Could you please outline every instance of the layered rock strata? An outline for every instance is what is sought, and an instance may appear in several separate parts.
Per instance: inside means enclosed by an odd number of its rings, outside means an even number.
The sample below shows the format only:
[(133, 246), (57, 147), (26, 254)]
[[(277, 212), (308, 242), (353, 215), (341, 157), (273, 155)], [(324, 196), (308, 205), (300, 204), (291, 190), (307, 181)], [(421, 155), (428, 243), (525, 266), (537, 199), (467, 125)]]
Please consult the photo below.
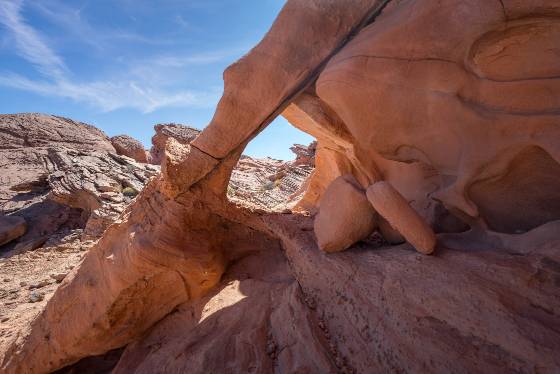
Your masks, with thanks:
[[(226, 71), (224, 96), (210, 125), (189, 145), (169, 139), (161, 176), (152, 182), (88, 254), (81, 265), (64, 282), (25, 336), (12, 345), (1, 364), (6, 373), (51, 371), (88, 356), (127, 346), (115, 371), (149, 372), (159, 366), (170, 372), (219, 370), (269, 372), (313, 371), (330, 372), (556, 372), (559, 368), (560, 329), (558, 198), (558, 56), (555, 45), (560, 9), (554, 1), (355, 1), (351, 2), (290, 0), (261, 44)], [(246, 143), (288, 106), (286, 118), (318, 139), (315, 171), (302, 206), (321, 211), (320, 198), (338, 176), (351, 173), (364, 190), (385, 180), (418, 218), (439, 233), (436, 256), (424, 256), (413, 251), (411, 245), (379, 246), (368, 238), (342, 253), (326, 254), (318, 249), (311, 217), (255, 212), (226, 201), (228, 179)], [(288, 276), (255, 295), (252, 288), (242, 293), (258, 307), (256, 326), (238, 316), (248, 312), (239, 294), (243, 275), (233, 271), (243, 259), (281, 244), (300, 288), (285, 299), (274, 292), (290, 289)], [(407, 237), (397, 218), (388, 216), (394, 206), (384, 211), (390, 224)], [(291, 307), (284, 309), (266, 301), (268, 297)], [(277, 320), (290, 321), (293, 329), (278, 325)], [(229, 269), (235, 280), (221, 278)], [(249, 278), (257, 276), (247, 264)], [(309, 329), (299, 328), (302, 319)]]
[(131, 158), (138, 162), (143, 163), (148, 163), (148, 154), (144, 148), (141, 142), (127, 135), (119, 135), (117, 136), (111, 137), (111, 143), (114, 147), (117, 153), (117, 154), (126, 156)]

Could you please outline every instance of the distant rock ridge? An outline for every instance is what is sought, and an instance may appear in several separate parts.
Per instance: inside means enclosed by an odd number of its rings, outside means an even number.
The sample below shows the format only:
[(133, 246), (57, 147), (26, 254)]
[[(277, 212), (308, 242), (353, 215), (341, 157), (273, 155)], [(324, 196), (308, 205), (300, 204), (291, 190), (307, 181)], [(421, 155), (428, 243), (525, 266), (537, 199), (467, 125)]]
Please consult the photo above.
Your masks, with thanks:
[(37, 113), (22, 113), (20, 114), (0, 114), (0, 149), (13, 149), (29, 147), (42, 147), (58, 145), (76, 149), (104, 151), (115, 152), (110, 140), (105, 133), (93, 126), (62, 117)]

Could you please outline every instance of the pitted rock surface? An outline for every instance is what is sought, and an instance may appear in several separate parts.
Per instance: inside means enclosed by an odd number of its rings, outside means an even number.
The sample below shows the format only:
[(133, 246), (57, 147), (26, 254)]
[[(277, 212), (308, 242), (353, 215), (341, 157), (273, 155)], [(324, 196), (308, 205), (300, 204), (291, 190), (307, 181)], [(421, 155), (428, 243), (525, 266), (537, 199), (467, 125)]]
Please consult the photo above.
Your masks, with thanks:
[(133, 159), (138, 162), (147, 163), (148, 157), (147, 153), (143, 146), (141, 142), (128, 135), (119, 135), (110, 138), (111, 142), (115, 149), (117, 154), (129, 157)]
[(182, 144), (189, 144), (200, 134), (200, 130), (194, 128), (189, 126), (173, 123), (167, 124), (158, 124), (154, 126), (155, 134), (152, 138), (152, 147), (150, 151), (149, 160), (151, 163), (160, 165), (163, 160), (167, 141), (170, 137)]

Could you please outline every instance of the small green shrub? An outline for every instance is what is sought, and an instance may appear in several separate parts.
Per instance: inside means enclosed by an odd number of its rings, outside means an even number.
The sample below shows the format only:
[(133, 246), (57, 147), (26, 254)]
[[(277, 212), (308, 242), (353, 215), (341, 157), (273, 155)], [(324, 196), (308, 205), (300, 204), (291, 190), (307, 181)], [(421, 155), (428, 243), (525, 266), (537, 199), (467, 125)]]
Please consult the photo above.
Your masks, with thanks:
[(138, 195), (139, 192), (135, 189), (131, 187), (125, 187), (122, 191), (123, 195), (127, 196), (128, 197), (132, 198)]

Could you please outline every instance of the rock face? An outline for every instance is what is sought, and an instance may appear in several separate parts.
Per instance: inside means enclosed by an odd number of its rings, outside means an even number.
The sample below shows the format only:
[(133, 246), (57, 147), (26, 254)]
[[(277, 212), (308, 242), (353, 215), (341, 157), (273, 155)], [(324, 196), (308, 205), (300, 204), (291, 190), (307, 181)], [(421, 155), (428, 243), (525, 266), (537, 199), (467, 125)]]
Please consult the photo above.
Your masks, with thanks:
[(279, 211), (294, 208), (301, 198), (305, 190), (307, 180), (313, 171), (313, 167), (309, 164), (297, 160), (285, 162), (268, 158), (264, 159), (258, 159), (242, 156), (232, 172), (228, 186), (227, 193), (228, 198), (232, 201), (268, 210)]
[(168, 124), (159, 124), (154, 126), (155, 134), (152, 138), (152, 147), (150, 151), (149, 159), (151, 163), (159, 165), (162, 163), (164, 157), (166, 145), (167, 142), (170, 137), (182, 144), (189, 144), (200, 134), (200, 130), (184, 125), (172, 123)]
[[(183, 304), (171, 315), (167, 317), (144, 339), (128, 346), (114, 371), (115, 373), (186, 372), (246, 372), (269, 373), (275, 371), (289, 373), (335, 373), (338, 369), (328, 353), (328, 342), (318, 325), (320, 320), (317, 314), (305, 304), (305, 300), (300, 288), (291, 273), (285, 258), (278, 246), (272, 246), (267, 249), (242, 259), (228, 270), (221, 285), (209, 295), (199, 300)], [(153, 350), (154, 345), (159, 347), (158, 351)]]
[(138, 162), (143, 163), (148, 163), (148, 157), (147, 153), (142, 144), (137, 140), (127, 135), (119, 135), (111, 138), (111, 143), (114, 147), (117, 153), (117, 154), (126, 156), (131, 158)]
[(87, 223), (84, 229), (84, 235), (92, 237), (99, 237), (108, 226), (116, 220), (135, 196), (142, 190), (149, 179), (159, 173), (159, 168), (152, 165), (140, 164), (129, 158), (106, 152), (83, 152), (71, 150), (57, 150), (49, 152), (49, 157), (53, 162), (53, 171), (47, 179), (50, 189), (49, 198), (63, 205), (80, 209)]
[(25, 219), (15, 216), (0, 216), (0, 246), (1, 246), (25, 234), (27, 227)]
[[(319, 1), (289, 0), (264, 40), (225, 73), (225, 91), (211, 124), (191, 142), (166, 141), (161, 175), (152, 180), (63, 283), (31, 326), (4, 353), (0, 364), (5, 373), (35, 373), (55, 370), (87, 357), (124, 347), (115, 372), (182, 372), (235, 371), (274, 372), (558, 372), (560, 368), (560, 276), (558, 188), (559, 57), (556, 49), (560, 10), (556, 1), (374, 1)], [(415, 219), (437, 232), (438, 247), (432, 257), (415, 252), (409, 243), (391, 247), (383, 241), (358, 243), (339, 254), (320, 251), (313, 233), (314, 220), (306, 214), (283, 214), (249, 208), (227, 200), (228, 181), (245, 145), (282, 111), (291, 123), (317, 137), (316, 167), (300, 207), (321, 212), (321, 196), (339, 176), (351, 173), (363, 190), (371, 188), (373, 205), (411, 242), (410, 225), (401, 226), (391, 212), (414, 212)], [(389, 185), (397, 198), (386, 208), (375, 199), (383, 194), (374, 187)], [(386, 240), (392, 231), (379, 219), (379, 229)], [(281, 261), (280, 246), (288, 262)]]
[[(559, 105), (557, 97), (559, 64), (558, 56), (552, 53), (560, 27), (557, 18), (559, 8), (550, 1), (536, 1), (523, 5), (515, 1), (491, 2), (476, 1), (472, 2), (449, 1), (443, 6), (436, 1), (421, 1), (405, 4), (392, 1), (378, 20), (365, 28), (331, 60), (316, 82), (315, 88), (296, 100), (288, 117), (292, 122), (314, 134), (319, 140), (318, 158), (344, 158), (343, 169), (351, 169), (365, 187), (379, 179), (388, 180), (429, 223), (447, 231), (439, 213), (447, 209), (468, 224), (479, 224), (501, 232), (514, 233), (525, 232), (546, 222), (560, 218), (560, 196), (557, 192), (560, 179), (558, 144), (558, 127), (551, 124), (558, 120), (556, 111)], [(323, 190), (332, 176), (325, 177), (318, 159), (318, 183)], [(455, 26), (459, 19), (474, 27), (463, 29)], [(535, 55), (544, 60), (542, 66), (535, 63)], [(529, 213), (517, 215), (518, 208)], [(321, 142), (329, 149), (321, 152)]]
[(0, 150), (62, 146), (74, 149), (87, 150), (93, 150), (114, 152), (115, 151), (109, 139), (103, 132), (92, 126), (66, 118), (34, 113), (26, 113), (22, 114), (0, 114)]
[[(108, 138), (94, 127), (58, 117), (33, 114), (0, 116), (0, 136), (10, 148), (0, 149), (0, 168), (3, 172), (3, 182), (0, 186), (0, 211), (11, 216), (20, 216), (28, 221), (29, 230), (18, 242), (23, 243), (32, 243), (44, 237), (44, 241), (62, 226), (67, 225), (74, 227), (85, 226), (84, 237), (97, 238), (120, 215), (130, 198), (123, 194), (123, 189), (130, 188), (137, 192), (141, 190), (146, 182), (160, 170), (155, 166), (139, 164), (129, 158), (117, 155)], [(54, 130), (47, 130), (52, 126), (56, 126)]]
[[(140, 164), (129, 158), (112, 152), (62, 147), (55, 142), (55, 146), (14, 148), (1, 154), (0, 159), (7, 168), (22, 168), (28, 171), (16, 183), (3, 185), (1, 191), (5, 193), (1, 208), (7, 213), (6, 220), (20, 222), (24, 216), (29, 222), (29, 232), (14, 244), (2, 247), (4, 258), (0, 258), (0, 269), (8, 278), (0, 279), (0, 319), (8, 321), (0, 327), (0, 352), (3, 357), (8, 345), (13, 342), (51, 298), (59, 283), (74, 276), (68, 274), (109, 226), (120, 219), (122, 212), (126, 213), (122, 219), (129, 221), (125, 208), (159, 170), (157, 166)], [(282, 181), (271, 190), (259, 191), (250, 181), (239, 179), (236, 184), (254, 189), (242, 203), (249, 206), (252, 201), (262, 201), (254, 206), (282, 205), (277, 209), (283, 209), (285, 200), (300, 187), (304, 179), (311, 171), (311, 167), (293, 166), (289, 163), (246, 158), (246, 162), (255, 167), (244, 170), (267, 180), (272, 174)], [(195, 291), (199, 288), (210, 287), (217, 281), (209, 274), (208, 265), (217, 266), (216, 274), (221, 274), (221, 254), (214, 253), (212, 247), (224, 247), (219, 236), (202, 247), (202, 242), (218, 232), (211, 229), (217, 225), (223, 230), (227, 226), (219, 216), (205, 222), (197, 222), (205, 215), (192, 211), (192, 220), (197, 228), (209, 227), (186, 240), (178, 239), (177, 243), (195, 241), (201, 254), (200, 261), (207, 262), (199, 278), (190, 274), (185, 277), (187, 290), (176, 290), (166, 295), (158, 291), (159, 296), (172, 298), (169, 302), (174, 305), (191, 297), (197, 298)], [(166, 204), (167, 199), (152, 190), (150, 196), (157, 198), (144, 206), (134, 216), (137, 223), (152, 226), (164, 207), (166, 219), (174, 224), (158, 236), (158, 246), (164, 244), (185, 226), (194, 226), (186, 221), (184, 209), (179, 205), (174, 209)], [(250, 238), (239, 244), (248, 248), (254, 245), (269, 248), (269, 244), (260, 244), (256, 233), (242, 234), (247, 228), (226, 228), (235, 232), (234, 240), (238, 243), (245, 234)], [(183, 279), (176, 273), (155, 276), (156, 284), (166, 279), (172, 283)], [(146, 310), (147, 325), (153, 322), (152, 310)], [(154, 258), (153, 270), (157, 275), (162, 268)], [(73, 122), (69, 121), (64, 133), (72, 133)], [(275, 196), (276, 200), (269, 198), (258, 198), (265, 192)], [(129, 235), (121, 233), (115, 244), (122, 242)], [(102, 273), (95, 282), (106, 282)], [(187, 260), (184, 266), (189, 269), (193, 260)], [(146, 275), (146, 264), (138, 274)], [(80, 355), (90, 355), (92, 351), (86, 349)], [(15, 239), (15, 232), (10, 225), (10, 235)], [(120, 283), (116, 281), (111, 287), (116, 289)], [(95, 263), (82, 266), (95, 268)], [(37, 116), (35, 121), (41, 121), (43, 117)], [(152, 234), (146, 234), (152, 239), (157, 238)], [(31, 121), (25, 125), (36, 126)], [(133, 277), (133, 270), (126, 276)], [(276, 257), (281, 256), (276, 248)], [(180, 148), (180, 143), (173, 138)]]
[(108, 138), (94, 127), (63, 118), (36, 114), (0, 115), (0, 135), (4, 149), (0, 149), (0, 270), (3, 277), (0, 283), (0, 352), (21, 333), (44, 307), (62, 280), (80, 261), (85, 252), (118, 217), (132, 198), (123, 193), (129, 188), (139, 192), (151, 176), (157, 174), (158, 167), (150, 165), (141, 165), (126, 157), (117, 155)]
[(321, 210), (315, 219), (314, 228), (319, 248), (327, 252), (336, 252), (344, 250), (361, 240), (365, 239), (372, 234), (377, 225), (376, 212), (369, 203), (364, 191), (352, 175), (346, 175), (338, 178), (331, 184), (325, 192), (321, 200)]
[(289, 149), (296, 154), (296, 158), (295, 163), (297, 165), (304, 165), (315, 166), (315, 157), (317, 145), (317, 141), (314, 141), (307, 146), (305, 146), (300, 144), (296, 144)]

